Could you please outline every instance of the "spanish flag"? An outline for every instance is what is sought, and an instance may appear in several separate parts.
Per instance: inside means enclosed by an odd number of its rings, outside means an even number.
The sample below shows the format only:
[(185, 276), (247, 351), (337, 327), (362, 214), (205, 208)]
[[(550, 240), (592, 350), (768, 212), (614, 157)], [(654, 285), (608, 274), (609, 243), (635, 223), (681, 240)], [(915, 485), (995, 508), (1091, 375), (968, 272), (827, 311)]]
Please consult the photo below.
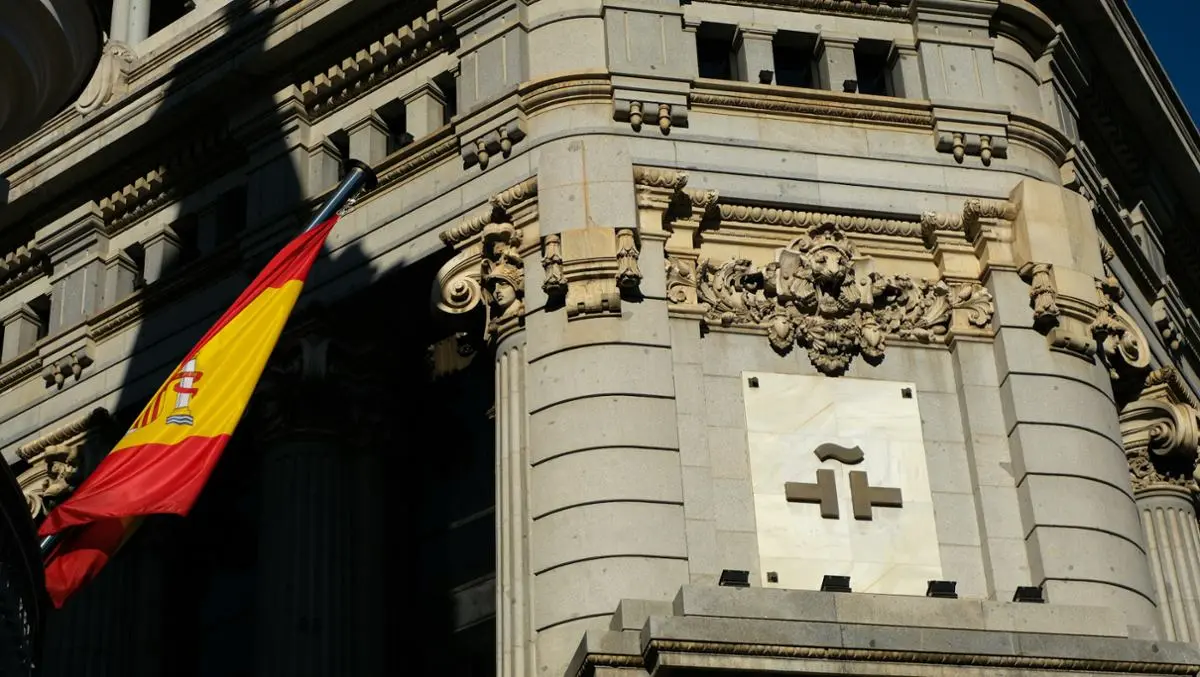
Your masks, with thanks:
[(292, 240), (267, 266), (191, 350), (147, 404), (130, 429), (68, 500), (53, 509), (39, 528), (42, 537), (69, 530), (47, 559), (45, 579), (47, 588), (56, 608), (96, 574), (135, 530), (143, 516), (153, 514), (188, 514), (243, 414), (324, 241), (337, 220), (336, 216)]

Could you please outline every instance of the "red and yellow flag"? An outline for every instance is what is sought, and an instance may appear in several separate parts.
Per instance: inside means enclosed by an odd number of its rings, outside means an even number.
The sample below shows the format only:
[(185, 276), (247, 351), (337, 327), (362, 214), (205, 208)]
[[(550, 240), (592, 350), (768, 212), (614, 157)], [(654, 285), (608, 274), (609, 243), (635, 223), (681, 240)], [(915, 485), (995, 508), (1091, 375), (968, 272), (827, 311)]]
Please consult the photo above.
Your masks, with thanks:
[(92, 578), (135, 530), (142, 516), (161, 513), (187, 515), (241, 418), (324, 240), (337, 220), (336, 216), (295, 238), (274, 258), (187, 355), (153, 397), (124, 436), (70, 498), (50, 512), (38, 531), (44, 537), (74, 527), (51, 554), (46, 566), (46, 586), (56, 607)]

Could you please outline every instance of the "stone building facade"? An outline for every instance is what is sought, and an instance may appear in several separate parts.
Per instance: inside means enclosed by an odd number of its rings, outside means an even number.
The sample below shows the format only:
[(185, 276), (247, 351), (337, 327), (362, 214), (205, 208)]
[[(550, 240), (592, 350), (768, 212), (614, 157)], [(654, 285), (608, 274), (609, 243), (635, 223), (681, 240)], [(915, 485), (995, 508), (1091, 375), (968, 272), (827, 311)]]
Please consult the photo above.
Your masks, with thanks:
[(115, 0), (102, 59), (77, 102), (1, 155), (0, 444), (37, 518), (86, 476), (195, 339), (331, 189), (347, 156), (372, 164), (380, 185), (351, 206), (333, 233), (242, 427), (192, 516), (151, 522), (92, 585), (49, 621), (44, 673), (112, 675), (536, 675), (659, 675), (717, 671), (923, 675), (1196, 674), (1200, 669), (1200, 529), (1196, 515), (1200, 325), (1190, 309), (1200, 295), (1200, 138), (1122, 0), (330, 0), (155, 3)]

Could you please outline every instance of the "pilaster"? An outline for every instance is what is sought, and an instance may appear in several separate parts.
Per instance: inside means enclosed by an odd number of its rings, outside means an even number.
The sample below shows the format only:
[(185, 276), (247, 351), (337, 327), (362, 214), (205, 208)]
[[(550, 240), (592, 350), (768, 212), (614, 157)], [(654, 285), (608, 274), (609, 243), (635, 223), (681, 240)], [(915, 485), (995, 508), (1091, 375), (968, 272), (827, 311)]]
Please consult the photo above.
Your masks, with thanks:
[(104, 230), (104, 222), (98, 206), (92, 201), (66, 216), (65, 223), (56, 223), (38, 234), (39, 245), (48, 255), (52, 271), (50, 281), (52, 290), (49, 334), (55, 334), (88, 318), (100, 309), (105, 269), (104, 258), (108, 250), (108, 237)]
[(0, 363), (7, 362), (25, 353), (33, 348), (38, 338), (39, 330), (39, 319), (34, 311), (27, 305), (22, 305), (19, 309), (3, 319), (3, 342), (0, 346)]
[(144, 261), (143, 277), (146, 284), (154, 283), (172, 271), (177, 264), (181, 253), (182, 243), (179, 237), (170, 226), (164, 226), (161, 230), (151, 235), (143, 241)]
[(854, 56), (854, 51), (857, 41), (856, 37), (823, 31), (816, 47), (816, 55), (818, 62), (818, 70), (821, 87), (833, 91), (857, 91), (857, 74)]
[(938, 151), (952, 154), (956, 161), (962, 163), (967, 156), (979, 157), (983, 165), (990, 165), (993, 159), (1007, 157), (1008, 102), (1003, 100), (996, 75), (992, 41), (989, 34), (990, 19), (999, 6), (998, 0), (913, 0), (912, 11), (914, 31), (927, 96), (933, 104), (935, 123), (935, 145)]
[(766, 84), (771, 84), (774, 80), (775, 65), (774, 58), (773, 39), (777, 31), (772, 27), (745, 25), (739, 26), (735, 47), (737, 69), (741, 80)]
[(370, 164), (376, 164), (388, 155), (388, 149), (389, 129), (381, 117), (375, 111), (370, 111), (368, 115), (350, 125), (346, 130), (349, 137), (349, 151), (350, 157)]
[(406, 131), (414, 140), (424, 138), (443, 126), (445, 117), (445, 98), (439, 87), (432, 82), (427, 82), (414, 90), (404, 98)]

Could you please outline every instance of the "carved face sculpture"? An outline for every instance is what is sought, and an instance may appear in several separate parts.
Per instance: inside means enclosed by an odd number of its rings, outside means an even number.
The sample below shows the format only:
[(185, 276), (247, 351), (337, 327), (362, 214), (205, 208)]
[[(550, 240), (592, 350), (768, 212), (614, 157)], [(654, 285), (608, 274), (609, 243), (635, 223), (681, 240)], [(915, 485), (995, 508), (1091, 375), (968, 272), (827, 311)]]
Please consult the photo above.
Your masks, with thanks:
[(505, 309), (517, 300), (517, 296), (515, 288), (508, 281), (501, 279), (494, 279), (492, 283), (492, 287), (491, 291), (493, 299), (497, 306)]

